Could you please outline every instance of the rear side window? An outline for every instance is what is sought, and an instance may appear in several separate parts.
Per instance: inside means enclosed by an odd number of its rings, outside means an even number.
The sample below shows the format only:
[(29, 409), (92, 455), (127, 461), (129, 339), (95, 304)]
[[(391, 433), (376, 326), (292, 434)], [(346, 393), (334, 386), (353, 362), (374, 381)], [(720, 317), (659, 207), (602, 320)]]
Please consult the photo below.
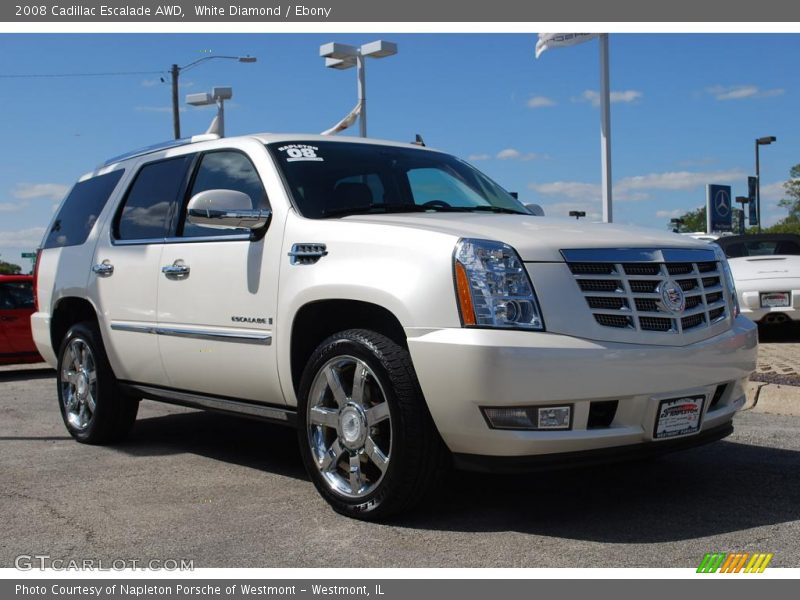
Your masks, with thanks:
[(78, 182), (72, 189), (64, 201), (58, 214), (44, 240), (43, 249), (79, 245), (85, 242), (98, 217), (123, 174), (125, 170), (118, 170), (109, 173)]
[(162, 239), (166, 237), (180, 194), (184, 188), (188, 169), (195, 155), (189, 155), (146, 164), (141, 168), (128, 192), (121, 211), (118, 215), (114, 231), (116, 240), (127, 240)]
[(0, 310), (27, 309), (34, 307), (34, 303), (32, 285), (30, 282), (18, 281), (20, 282), (10, 282), (0, 283)]

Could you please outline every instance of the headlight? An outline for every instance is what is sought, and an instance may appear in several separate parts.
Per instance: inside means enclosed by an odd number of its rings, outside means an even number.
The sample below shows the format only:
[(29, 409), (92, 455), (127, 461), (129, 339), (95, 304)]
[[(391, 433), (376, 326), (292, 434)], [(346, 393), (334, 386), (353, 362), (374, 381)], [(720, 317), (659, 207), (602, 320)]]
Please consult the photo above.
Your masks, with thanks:
[(463, 325), (468, 326), (543, 330), (544, 326), (533, 288), (523, 263), (512, 247), (499, 242), (474, 239), (461, 239), (456, 246), (454, 256), (454, 273), (457, 297)]
[(733, 310), (733, 318), (739, 316), (740, 312), (740, 307), (739, 303), (733, 275), (724, 252), (720, 247), (715, 245), (716, 246), (715, 251), (727, 288), (728, 292), (730, 296)]

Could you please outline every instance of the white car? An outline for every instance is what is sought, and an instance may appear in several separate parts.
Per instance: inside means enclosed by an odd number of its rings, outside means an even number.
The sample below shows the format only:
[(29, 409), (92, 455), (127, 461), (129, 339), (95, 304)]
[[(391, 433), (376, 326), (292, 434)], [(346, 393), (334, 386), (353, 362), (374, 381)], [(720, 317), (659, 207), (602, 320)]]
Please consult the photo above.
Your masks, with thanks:
[(742, 314), (759, 323), (769, 325), (800, 321), (800, 236), (793, 234), (756, 234), (721, 238), (716, 242), (725, 252), (734, 278)]
[(59, 405), (68, 431), (81, 443), (107, 443), (121, 439), (133, 424), (140, 399), (151, 399), (252, 417), (296, 427), (301, 454), (312, 482), (337, 512), (363, 519), (378, 519), (412, 507), (440, 480), (443, 468), (520, 471), (550, 465), (604, 461), (695, 446), (730, 435), (734, 414), (745, 405), (745, 383), (755, 367), (757, 340), (755, 324), (738, 315), (727, 263), (719, 248), (681, 236), (612, 225), (579, 223), (536, 216), (485, 175), (453, 156), (413, 144), (307, 135), (260, 134), (153, 147), (111, 160), (81, 178), (63, 202), (45, 236), (37, 265), (37, 310), (31, 321), (39, 352), (57, 369)]

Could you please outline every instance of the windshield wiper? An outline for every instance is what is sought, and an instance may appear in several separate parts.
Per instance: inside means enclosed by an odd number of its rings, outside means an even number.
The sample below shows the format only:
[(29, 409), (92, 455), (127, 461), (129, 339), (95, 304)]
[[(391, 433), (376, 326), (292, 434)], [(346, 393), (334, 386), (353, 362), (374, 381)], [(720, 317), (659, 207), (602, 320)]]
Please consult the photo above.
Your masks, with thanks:
[(406, 203), (382, 203), (378, 204), (371, 204), (367, 206), (353, 207), (343, 207), (324, 210), (323, 217), (340, 216), (351, 214), (363, 214), (375, 211), (379, 211), (388, 213), (393, 212), (399, 213), (404, 212), (424, 212), (430, 209), (419, 205)]

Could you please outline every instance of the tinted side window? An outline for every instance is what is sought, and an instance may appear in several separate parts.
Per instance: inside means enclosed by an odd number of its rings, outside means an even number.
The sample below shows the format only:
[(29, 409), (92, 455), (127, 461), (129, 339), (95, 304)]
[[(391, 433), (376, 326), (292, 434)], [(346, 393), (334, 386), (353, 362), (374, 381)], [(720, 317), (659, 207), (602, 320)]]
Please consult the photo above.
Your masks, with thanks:
[(0, 283), (0, 309), (4, 310), (15, 309), (26, 309), (34, 307), (32, 284), (28, 282), (9, 282), (7, 283)]
[(166, 237), (173, 212), (179, 201), (179, 195), (184, 187), (188, 168), (194, 155), (188, 155), (147, 164), (141, 168), (129, 190), (115, 228), (115, 237), (120, 240), (160, 239)]
[[(253, 209), (268, 209), (269, 205), (263, 185), (254, 166), (247, 156), (239, 152), (231, 151), (219, 151), (205, 154), (202, 158), (193, 183), (189, 198), (200, 192), (215, 189), (235, 190), (247, 194), (251, 199)], [(239, 235), (250, 231), (246, 229), (218, 229), (199, 226), (184, 221), (183, 229), (181, 235), (187, 237), (230, 235)]]
[(83, 244), (86, 240), (99, 215), (125, 170), (118, 170), (79, 182), (74, 186), (66, 198), (44, 241), (43, 248), (49, 248), (71, 246)]

